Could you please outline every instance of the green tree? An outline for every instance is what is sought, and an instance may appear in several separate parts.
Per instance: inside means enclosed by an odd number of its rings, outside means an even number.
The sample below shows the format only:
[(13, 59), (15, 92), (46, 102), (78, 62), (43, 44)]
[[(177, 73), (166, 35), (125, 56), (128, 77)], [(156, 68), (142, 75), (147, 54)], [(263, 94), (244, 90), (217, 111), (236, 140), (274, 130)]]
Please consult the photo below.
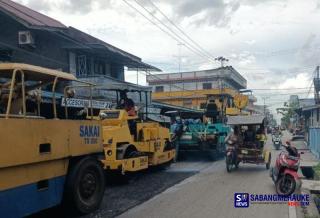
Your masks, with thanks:
[(276, 108), (278, 114), (279, 113), (282, 115), (281, 122), (283, 124), (287, 126), (287, 128), (290, 123), (290, 118), (294, 117), (295, 113), (296, 114), (295, 110), (299, 108), (299, 102), (297, 101), (295, 101), (288, 104), (287, 102), (284, 103), (284, 107), (280, 108)]

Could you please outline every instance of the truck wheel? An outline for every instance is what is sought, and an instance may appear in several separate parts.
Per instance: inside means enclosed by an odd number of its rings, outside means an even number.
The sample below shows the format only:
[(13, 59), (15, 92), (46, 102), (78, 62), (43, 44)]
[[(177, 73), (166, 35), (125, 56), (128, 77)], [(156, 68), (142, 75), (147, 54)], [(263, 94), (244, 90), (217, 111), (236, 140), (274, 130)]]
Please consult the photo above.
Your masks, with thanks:
[(81, 160), (71, 167), (68, 174), (65, 189), (65, 194), (64, 198), (67, 208), (74, 213), (82, 214), (86, 214), (94, 211), (99, 208), (101, 202), (104, 195), (105, 185), (105, 178), (104, 171), (100, 163), (96, 159), (88, 157)]

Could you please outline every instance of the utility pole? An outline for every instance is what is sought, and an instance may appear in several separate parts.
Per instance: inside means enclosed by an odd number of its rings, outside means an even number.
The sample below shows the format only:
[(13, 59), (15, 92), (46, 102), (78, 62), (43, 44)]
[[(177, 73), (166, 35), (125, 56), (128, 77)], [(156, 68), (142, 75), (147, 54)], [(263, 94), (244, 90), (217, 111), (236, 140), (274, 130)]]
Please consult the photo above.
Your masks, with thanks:
[(229, 61), (230, 60), (222, 56), (215, 58), (215, 60), (219, 62), (220, 62), (222, 68), (223, 66), (224, 68), (224, 63)]
[(138, 86), (139, 76), (139, 69), (137, 67), (136, 76), (136, 83)]
[(269, 97), (262, 97), (264, 104), (263, 103), (264, 109), (264, 117), (266, 114), (266, 107), (265, 100), (271, 98)]
[(185, 45), (184, 44), (180, 42), (178, 44), (178, 57), (179, 71), (180, 74), (181, 70), (181, 57), (182, 59), (181, 54), (181, 46)]
[[(178, 47), (178, 55), (173, 57), (179, 58), (178, 59), (178, 72), (181, 73), (181, 66), (182, 58), (187, 56), (182, 56), (181, 51), (181, 46), (182, 46), (186, 45), (180, 42), (177, 43)], [(184, 89), (184, 82), (183, 82), (182, 86), (183, 85), (182, 89)]]

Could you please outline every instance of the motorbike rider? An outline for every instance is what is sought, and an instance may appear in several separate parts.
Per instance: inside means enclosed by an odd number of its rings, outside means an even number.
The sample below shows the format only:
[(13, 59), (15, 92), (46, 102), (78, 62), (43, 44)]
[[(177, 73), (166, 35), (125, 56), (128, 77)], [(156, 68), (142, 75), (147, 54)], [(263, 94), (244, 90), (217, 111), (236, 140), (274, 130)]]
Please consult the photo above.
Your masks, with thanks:
[(265, 130), (263, 126), (260, 126), (260, 127), (257, 132), (256, 135), (256, 139), (258, 140), (260, 148), (263, 148), (264, 145), (267, 140), (266, 133), (265, 135)]
[(225, 141), (226, 142), (230, 141), (228, 140), (232, 141), (233, 144), (238, 147), (239, 145), (240, 144), (241, 144), (243, 140), (238, 126), (236, 126), (233, 128), (233, 132), (232, 130), (226, 138)]
[(173, 141), (180, 137), (181, 137), (181, 134), (182, 136), (184, 130), (184, 126), (182, 121), (181, 118), (176, 118), (178, 119), (174, 120), (172, 125), (173, 127), (173, 135), (172, 139)]
[(275, 166), (270, 170), (270, 175), (275, 184), (276, 188), (276, 192), (280, 195), (290, 196), (297, 188), (300, 188), (301, 184), (301, 180), (297, 172), (299, 168), (299, 164), (300, 156), (297, 149), (289, 142), (286, 142), (283, 146), (285, 147), (287, 152), (285, 153), (282, 152), (278, 155)]
[(283, 146), (285, 147), (288, 152), (289, 155), (292, 156), (296, 156), (294, 157), (298, 156), (298, 149), (297, 151), (296, 147), (292, 146), (293, 145), (289, 142), (286, 142)]
[[(293, 146), (292, 145), (288, 140), (287, 142), (282, 145), (286, 148), (286, 149), (290, 157), (291, 156), (296, 156), (294, 157), (298, 156), (298, 152), (296, 148)], [(279, 171), (278, 171), (279, 169), (275, 167), (273, 170), (274, 170), (275, 175), (279, 176), (278, 175)]]
[(234, 151), (233, 162), (236, 162), (237, 157), (238, 153), (238, 149), (239, 147), (243, 142), (243, 138), (242, 138), (239, 126), (235, 126), (233, 129), (225, 139), (226, 144), (228, 144), (230, 146), (234, 146)]

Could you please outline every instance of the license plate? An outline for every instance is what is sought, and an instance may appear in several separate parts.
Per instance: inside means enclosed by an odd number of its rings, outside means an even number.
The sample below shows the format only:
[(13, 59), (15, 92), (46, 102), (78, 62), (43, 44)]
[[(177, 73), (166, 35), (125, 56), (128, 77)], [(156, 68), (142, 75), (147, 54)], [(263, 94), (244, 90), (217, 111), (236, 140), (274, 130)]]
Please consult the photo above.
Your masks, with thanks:
[(248, 151), (246, 150), (242, 150), (241, 153), (244, 154), (248, 154)]

